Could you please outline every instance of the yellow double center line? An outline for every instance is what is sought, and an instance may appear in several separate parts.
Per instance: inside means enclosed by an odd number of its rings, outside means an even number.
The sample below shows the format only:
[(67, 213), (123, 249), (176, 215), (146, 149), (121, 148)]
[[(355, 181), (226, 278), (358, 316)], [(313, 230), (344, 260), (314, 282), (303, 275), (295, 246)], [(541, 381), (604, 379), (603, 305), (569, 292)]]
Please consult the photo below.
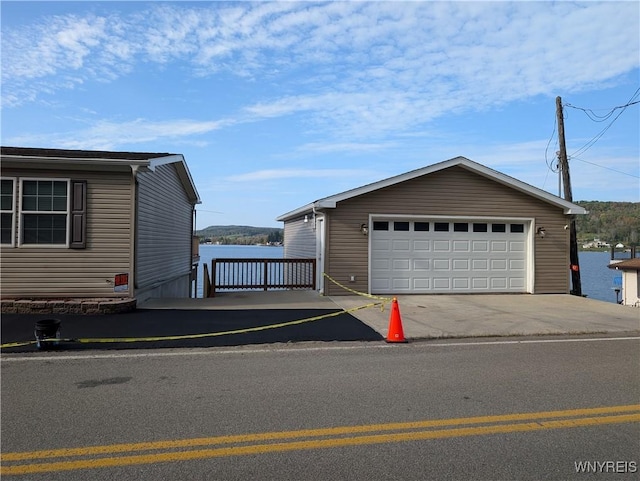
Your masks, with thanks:
[[(640, 404), (632, 405), (527, 413), (396, 423), (338, 427), (302, 430), (162, 441), (10, 453), (2, 454), (1, 475), (12, 475), (169, 462), (244, 455), (365, 445), (507, 433), (538, 431), (636, 422), (640, 422)], [(13, 464), (26, 461), (31, 464)]]

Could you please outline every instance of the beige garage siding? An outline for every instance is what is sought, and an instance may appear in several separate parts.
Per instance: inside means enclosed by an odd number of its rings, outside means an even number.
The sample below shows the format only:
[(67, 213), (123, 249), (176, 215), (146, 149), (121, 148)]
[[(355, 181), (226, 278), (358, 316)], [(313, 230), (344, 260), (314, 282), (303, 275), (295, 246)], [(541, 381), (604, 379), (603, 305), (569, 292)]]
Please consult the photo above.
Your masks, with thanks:
[[(136, 252), (136, 287), (137, 293), (175, 280), (181, 277), (185, 277), (183, 297), (189, 297), (189, 278), (191, 267), (192, 223), (192, 208), (173, 164), (157, 166), (154, 172), (138, 173), (138, 210), (137, 214), (138, 224)], [(181, 297), (177, 294), (172, 295), (176, 297)]]
[[(332, 277), (354, 289), (368, 292), (368, 238), (360, 232), (360, 224), (369, 222), (369, 214), (389, 214), (424, 215), (534, 218), (536, 226), (544, 226), (547, 234), (543, 240), (536, 236), (534, 242), (534, 293), (569, 293), (569, 231), (563, 228), (569, 221), (562, 209), (457, 166), (352, 198), (338, 203), (337, 208), (327, 210), (327, 263), (325, 269)], [(343, 289), (331, 284), (326, 287), (329, 295), (348, 294)], [(356, 282), (349, 282), (350, 276), (356, 276)]]
[[(54, 247), (1, 247), (2, 271), (1, 298), (76, 297), (122, 297), (123, 293), (114, 293), (113, 282), (115, 274), (129, 272), (130, 242), (132, 233), (130, 228), (131, 194), (131, 171), (119, 173), (38, 170), (29, 172), (28, 178), (68, 178), (87, 181), (87, 244), (85, 249), (73, 249)], [(19, 178), (18, 172), (3, 168), (2, 176)], [(15, 186), (19, 190), (19, 180)]]
[(296, 219), (285, 222), (284, 227), (284, 258), (316, 258), (316, 232), (314, 229), (314, 222), (312, 214), (307, 214), (307, 222), (304, 222), (305, 215)]

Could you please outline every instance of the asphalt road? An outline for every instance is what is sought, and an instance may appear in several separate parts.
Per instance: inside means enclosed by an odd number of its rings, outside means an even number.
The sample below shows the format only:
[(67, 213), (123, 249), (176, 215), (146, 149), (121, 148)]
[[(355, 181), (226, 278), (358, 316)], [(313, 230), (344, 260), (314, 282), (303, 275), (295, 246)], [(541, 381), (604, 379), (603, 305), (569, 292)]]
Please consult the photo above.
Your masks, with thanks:
[[(408, 344), (362, 343), (310, 343), (280, 346), (132, 351), (81, 351), (2, 356), (2, 479), (57, 480), (341, 480), (415, 480), (638, 479), (640, 440), (640, 339), (634, 338), (595, 340), (587, 337), (544, 339), (417, 342)], [(588, 461), (598, 474), (576, 473), (576, 463)]]
[[(381, 335), (354, 317), (337, 309), (241, 309), (219, 310), (138, 309), (132, 312), (110, 315), (62, 315), (6, 314), (2, 316), (1, 336), (3, 345), (16, 343), (16, 347), (4, 347), (3, 353), (36, 351), (34, 327), (37, 320), (54, 318), (61, 320), (61, 338), (68, 339), (48, 348), (63, 351), (85, 350), (181, 348), (235, 346), (257, 344), (311, 341), (377, 341), (382, 339)], [(118, 339), (126, 339), (131, 342), (117, 342)]]

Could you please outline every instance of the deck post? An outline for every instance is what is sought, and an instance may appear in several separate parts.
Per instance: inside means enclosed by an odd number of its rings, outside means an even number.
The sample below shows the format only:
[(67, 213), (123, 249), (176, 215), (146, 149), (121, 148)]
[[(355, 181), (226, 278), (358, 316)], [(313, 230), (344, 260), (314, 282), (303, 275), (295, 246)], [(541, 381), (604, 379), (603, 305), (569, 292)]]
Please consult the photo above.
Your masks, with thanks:
[(211, 286), (209, 292), (209, 296), (207, 297), (215, 297), (215, 292), (217, 284), (216, 273), (217, 268), (216, 259), (212, 259)]
[(263, 273), (264, 291), (268, 291), (268, 262), (270, 262), (266, 259), (264, 259), (263, 264)]

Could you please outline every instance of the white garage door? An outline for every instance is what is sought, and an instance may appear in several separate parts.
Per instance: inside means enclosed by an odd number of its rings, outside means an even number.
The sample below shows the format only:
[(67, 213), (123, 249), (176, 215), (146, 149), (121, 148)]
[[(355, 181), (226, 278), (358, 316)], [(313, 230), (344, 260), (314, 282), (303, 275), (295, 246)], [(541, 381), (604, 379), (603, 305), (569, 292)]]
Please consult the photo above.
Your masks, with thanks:
[(527, 292), (527, 241), (530, 222), (497, 220), (493, 221), (427, 220), (376, 220), (371, 225), (371, 292), (380, 294), (423, 293)]

